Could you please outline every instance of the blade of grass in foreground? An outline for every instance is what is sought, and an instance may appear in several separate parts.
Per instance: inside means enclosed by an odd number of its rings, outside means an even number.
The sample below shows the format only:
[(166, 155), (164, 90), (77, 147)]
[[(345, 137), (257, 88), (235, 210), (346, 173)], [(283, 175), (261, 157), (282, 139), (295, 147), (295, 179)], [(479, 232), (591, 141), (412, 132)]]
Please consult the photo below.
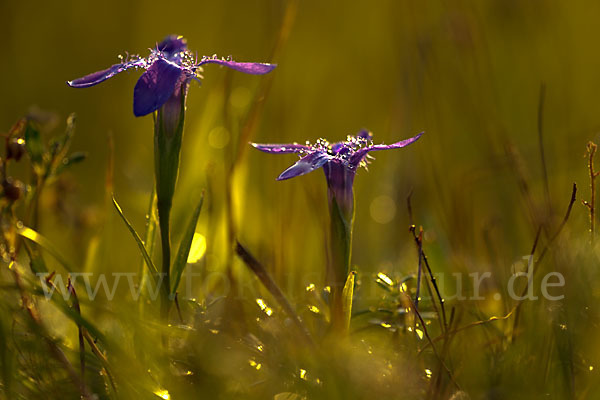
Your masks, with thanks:
[(73, 272), (74, 270), (70, 264), (66, 259), (62, 257), (60, 253), (53, 245), (49, 240), (34, 230), (25, 226), (19, 225), (21, 226), (17, 226), (17, 233), (21, 236), (28, 239), (37, 244), (55, 258), (63, 267), (67, 272)]
[(112, 197), (112, 201), (115, 208), (127, 227), (136, 242), (153, 277), (156, 280), (158, 272), (144, 245), (144, 244), (140, 237), (131, 224), (124, 215), (122, 210), (120, 206), (113, 195)]
[(281, 290), (266, 270), (263, 265), (258, 262), (239, 242), (236, 242), (236, 252), (243, 261), (259, 279), (292, 320), (307, 343), (314, 346), (314, 343), (310, 334), (310, 333), (297, 314)]
[[(147, 219), (145, 237), (144, 243), (147, 250), (148, 256), (152, 259), (154, 253), (156, 234), (158, 223), (156, 212), (156, 205), (157, 201), (155, 188), (153, 188), (150, 198), (146, 219)], [(142, 289), (142, 297), (146, 297), (148, 271), (145, 266), (146, 262), (143, 256), (139, 268), (139, 272), (141, 277), (140, 282), (140, 286)]]
[(344, 333), (347, 334), (349, 330), (352, 312), (353, 294), (356, 272), (352, 270), (348, 275), (346, 282), (343, 289), (342, 298), (342, 302), (344, 317)]
[(188, 255), (189, 255), (196, 227), (197, 223), (203, 204), (204, 196), (204, 192), (202, 192), (200, 200), (193, 213), (180, 244), (176, 257), (173, 263), (171, 274), (172, 278), (171, 296), (176, 293), (183, 271), (187, 264)]

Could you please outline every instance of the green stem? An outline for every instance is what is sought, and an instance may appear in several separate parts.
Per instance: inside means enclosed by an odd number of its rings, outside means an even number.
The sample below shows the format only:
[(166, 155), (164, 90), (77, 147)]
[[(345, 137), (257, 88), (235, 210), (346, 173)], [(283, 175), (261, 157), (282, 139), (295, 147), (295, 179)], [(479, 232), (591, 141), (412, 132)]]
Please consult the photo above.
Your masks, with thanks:
[(185, 115), (185, 93), (187, 89), (184, 84), (155, 114), (155, 133), (154, 137), (155, 157), (155, 173), (157, 204), (162, 250), (162, 288), (161, 315), (164, 320), (168, 320), (168, 314), (171, 306), (170, 289), (171, 255), (170, 230), (170, 217), (174, 193), (178, 176), (180, 155)]
[(351, 260), (352, 237), (354, 217), (354, 207), (348, 210), (347, 207), (340, 207), (336, 198), (334, 196), (330, 203), (330, 264), (328, 272), (328, 284), (331, 289), (331, 326), (333, 331), (339, 333), (347, 331), (347, 314), (349, 310), (344, 310), (343, 289), (350, 270)]
[(170, 255), (171, 251), (170, 234), (170, 213), (172, 204), (158, 201), (158, 211), (162, 252), (162, 276), (161, 287), (163, 295), (161, 306), (161, 315), (164, 319), (168, 319), (168, 314), (171, 306), (171, 302), (169, 297), (170, 279)]

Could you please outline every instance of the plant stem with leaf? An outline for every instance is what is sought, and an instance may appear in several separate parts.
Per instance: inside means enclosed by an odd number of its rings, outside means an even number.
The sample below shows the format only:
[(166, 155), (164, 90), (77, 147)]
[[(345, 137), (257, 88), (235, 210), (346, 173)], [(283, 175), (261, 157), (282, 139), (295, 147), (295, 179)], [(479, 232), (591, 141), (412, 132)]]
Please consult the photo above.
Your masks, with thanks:
[(173, 199), (179, 168), (180, 155), (185, 115), (185, 97), (186, 85), (182, 85), (179, 89), (179, 94), (175, 93), (155, 114), (154, 123), (155, 173), (157, 204), (162, 252), (162, 291), (161, 314), (163, 318), (167, 319), (171, 304), (170, 293), (171, 246), (170, 235), (170, 217)]

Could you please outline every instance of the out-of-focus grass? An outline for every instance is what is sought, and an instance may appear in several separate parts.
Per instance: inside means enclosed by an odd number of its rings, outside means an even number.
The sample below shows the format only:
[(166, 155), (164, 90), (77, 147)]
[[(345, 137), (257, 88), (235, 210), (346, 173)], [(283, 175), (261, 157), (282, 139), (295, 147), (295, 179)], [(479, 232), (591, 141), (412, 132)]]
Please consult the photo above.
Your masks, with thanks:
[[(82, 316), (107, 338), (97, 344), (106, 357), (119, 394), (114, 394), (101, 360), (87, 345), (85, 383), (102, 398), (151, 398), (168, 390), (172, 398), (270, 398), (283, 391), (311, 398), (449, 398), (460, 389), (473, 398), (597, 398), (600, 349), (595, 335), (599, 314), (598, 247), (589, 241), (587, 210), (579, 201), (590, 197), (585, 154), (587, 140), (597, 140), (600, 55), (594, 51), (600, 28), (596, 20), (600, 6), (589, 2), (437, 1), (422, 3), (393, 1), (344, 3), (300, 2), (286, 42), (276, 53), (277, 70), (260, 80), (207, 65), (202, 87), (190, 90), (180, 178), (173, 213), (174, 240), (178, 242), (204, 188), (207, 197), (197, 230), (207, 238), (207, 253), (186, 271), (196, 272), (191, 299), (179, 298), (183, 322), (173, 313), (171, 327), (162, 326), (151, 305), (141, 312), (123, 285), (112, 302), (101, 295), (91, 303), (77, 286)], [(127, 216), (141, 234), (153, 181), (151, 117), (135, 119), (131, 111), (136, 72), (126, 73), (90, 90), (68, 89), (65, 81), (111, 65), (120, 51), (145, 54), (147, 47), (171, 33), (182, 34), (199, 54), (231, 55), (239, 61), (268, 61), (278, 42), (288, 3), (231, 1), (166, 3), (108, 1), (100, 5), (88, 3), (1, 2), (0, 21), (4, 55), (0, 68), (0, 129), (5, 131), (34, 104), (57, 113), (58, 130), (69, 111), (78, 113), (78, 129), (72, 148), (89, 152), (89, 159), (68, 171), (44, 192), (40, 230), (79, 271), (94, 273), (137, 272), (141, 258), (136, 245), (110, 204), (105, 183), (108, 165), (108, 132), (114, 137), (114, 189)], [(226, 179), (240, 137), (257, 102), (263, 103), (250, 139), (260, 142), (300, 142), (325, 137), (336, 141), (365, 127), (374, 131), (375, 141), (388, 143), (426, 130), (420, 142), (403, 150), (378, 153), (368, 172), (359, 170), (356, 180), (356, 214), (353, 261), (359, 273), (350, 343), (338, 351), (305, 349), (276, 302), (239, 260), (234, 259), (232, 273), (244, 293), (233, 305), (221, 297), (227, 287), (221, 279), (229, 261), (227, 190), (232, 187), (233, 220), (237, 236), (269, 270), (318, 342), (327, 335), (322, 283), (326, 259), (327, 206), (324, 177), (318, 172), (280, 183), (274, 178), (296, 159), (292, 156), (269, 156), (247, 148), (239, 159), (229, 187)], [(441, 366), (426, 339), (414, 333), (414, 317), (397, 311), (410, 305), (374, 282), (381, 271), (397, 282), (416, 272), (418, 257), (409, 228), (406, 198), (411, 191), (415, 225), (424, 227), (423, 247), (434, 272), (441, 275), (448, 316), (454, 307), (454, 329), (508, 314), (516, 304), (507, 293), (509, 279), (530, 252), (539, 226), (544, 225), (536, 254), (545, 249), (566, 211), (573, 181), (578, 183), (578, 197), (566, 226), (549, 248), (532, 284), (540, 300), (524, 302), (516, 332), (513, 316), (460, 330), (435, 344), (447, 367)], [(3, 266), (0, 356), (3, 395), (8, 398), (71, 398), (79, 394), (23, 309), (7, 266)], [(37, 301), (47, 329), (74, 366), (79, 366), (77, 325), (50, 303)], [(453, 274), (461, 273), (464, 296), (474, 294), (471, 273), (492, 272), (479, 290), (483, 300), (457, 300)], [(565, 275), (565, 287), (549, 289), (564, 300), (548, 302), (540, 294), (541, 278), (552, 270)], [(546, 197), (538, 134), (539, 91), (544, 84), (543, 138), (549, 189)], [(432, 339), (442, 334), (430, 301), (424, 298), (421, 306)], [(29, 170), (21, 164), (10, 172), (25, 181)], [(268, 317), (255, 301), (261, 298), (274, 313)], [(171, 351), (165, 352), (160, 341), (171, 336)], [(46, 255), (49, 270), (64, 271)], [(414, 280), (408, 280), (407, 291), (414, 294)]]

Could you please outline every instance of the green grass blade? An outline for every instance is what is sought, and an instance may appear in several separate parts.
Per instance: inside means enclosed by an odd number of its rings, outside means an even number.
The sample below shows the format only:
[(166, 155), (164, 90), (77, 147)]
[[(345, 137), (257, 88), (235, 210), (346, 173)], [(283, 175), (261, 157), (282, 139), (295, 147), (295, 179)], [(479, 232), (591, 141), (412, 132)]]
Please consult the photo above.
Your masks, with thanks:
[(185, 268), (192, 243), (198, 219), (202, 208), (204, 197), (204, 193), (203, 191), (200, 200), (193, 213), (180, 244), (178, 251), (171, 270), (172, 284), (171, 294), (176, 293), (182, 273)]
[(262, 264), (241, 244), (237, 241), (236, 246), (236, 253), (246, 265), (256, 276), (276, 300), (297, 328), (299, 332), (309, 345), (314, 346), (311, 334), (285, 296), (279, 287)]
[[(147, 214), (147, 219), (145, 237), (144, 243), (147, 250), (148, 256), (152, 259), (154, 252), (158, 222), (156, 212), (157, 201), (155, 188), (153, 188), (150, 198)], [(141, 290), (144, 297), (147, 289), (148, 270), (144, 267), (145, 259), (142, 257), (139, 270), (141, 278), (140, 281)]]
[(352, 311), (353, 294), (356, 272), (352, 270), (348, 275), (346, 282), (343, 289), (342, 296), (342, 301), (344, 317), (344, 325), (345, 333), (349, 331), (350, 324)]
[(152, 275), (156, 279), (158, 272), (154, 264), (147, 251), (143, 242), (140, 237), (131, 224), (124, 215), (122, 210), (120, 206), (113, 195), (112, 197), (112, 201), (115, 208), (127, 227), (137, 244)]
[(63, 267), (66, 271), (71, 272), (74, 270), (70, 263), (64, 258), (62, 257), (60, 253), (49, 240), (34, 230), (24, 226), (20, 226), (22, 227), (17, 227), (17, 233), (21, 236), (28, 239), (37, 244), (55, 258)]

